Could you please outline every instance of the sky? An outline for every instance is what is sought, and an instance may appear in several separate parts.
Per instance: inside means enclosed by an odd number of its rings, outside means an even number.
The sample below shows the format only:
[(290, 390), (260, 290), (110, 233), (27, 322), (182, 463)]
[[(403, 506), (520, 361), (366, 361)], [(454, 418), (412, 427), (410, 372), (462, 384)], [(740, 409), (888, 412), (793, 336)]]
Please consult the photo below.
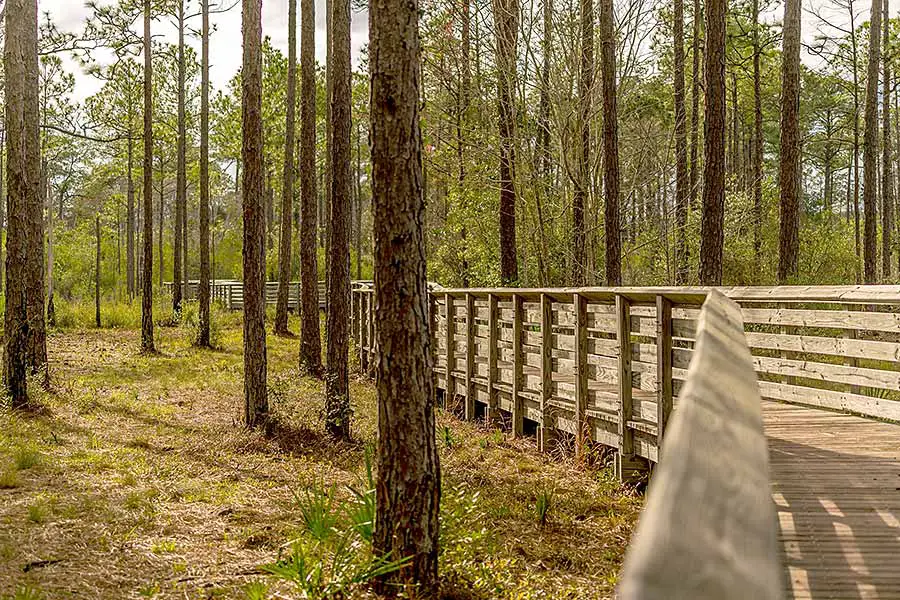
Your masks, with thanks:
[[(210, 41), (210, 78), (214, 89), (222, 89), (239, 69), (242, 61), (241, 7), (239, 2), (230, 12), (210, 15), (211, 26), (215, 29)], [(60, 31), (79, 32), (90, 14), (83, 0), (39, 0), (40, 13), (49, 12)], [(287, 55), (288, 26), (287, 0), (263, 0), (263, 35), (270, 37), (274, 46)], [(351, 34), (351, 46), (354, 65), (358, 59), (360, 50), (368, 41), (366, 13), (354, 13)], [(82, 73), (81, 69), (71, 60), (66, 67), (76, 75), (75, 97), (80, 100), (97, 92), (101, 86), (100, 82)], [(316, 0), (316, 53), (318, 61), (325, 62), (325, 0)], [(161, 20), (154, 23), (155, 31), (172, 43), (177, 42), (176, 29), (172, 23)], [(187, 37), (187, 43), (196, 48), (199, 57), (200, 47), (200, 38)], [(200, 28), (200, 18), (198, 17), (188, 24), (193, 28)], [(113, 4), (111, 0), (101, 0), (100, 4)], [(298, 15), (298, 47), (299, 43), (299, 13)], [(198, 2), (191, 2), (195, 7)]]

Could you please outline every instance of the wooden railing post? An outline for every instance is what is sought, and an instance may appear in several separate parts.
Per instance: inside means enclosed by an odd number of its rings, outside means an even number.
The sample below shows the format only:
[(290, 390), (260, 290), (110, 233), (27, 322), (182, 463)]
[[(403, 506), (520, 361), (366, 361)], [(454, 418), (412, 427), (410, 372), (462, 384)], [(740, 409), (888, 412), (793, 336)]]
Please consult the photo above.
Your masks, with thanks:
[(575, 408), (576, 434), (576, 445), (575, 452), (577, 461), (583, 460), (587, 442), (590, 438), (586, 412), (588, 399), (587, 356), (587, 305), (586, 298), (579, 294), (574, 294), (573, 303), (575, 322)]
[(227, 306), (229, 310), (233, 310), (233, 306), (234, 302), (233, 295), (234, 285), (230, 283), (227, 287)]
[(368, 347), (369, 343), (368, 334), (368, 321), (370, 317), (369, 308), (370, 296), (368, 292), (360, 292), (360, 342), (359, 346), (360, 358), (360, 369), (363, 374), (367, 373), (368, 369)]
[(550, 450), (550, 446), (555, 437), (555, 430), (552, 419), (550, 402), (552, 395), (552, 307), (551, 298), (546, 294), (542, 292), (540, 301), (541, 311), (541, 391), (540, 402), (541, 422), (538, 441), (540, 451), (545, 452)]
[(455, 311), (453, 297), (449, 294), (444, 294), (445, 302), (446, 327), (445, 332), (446, 385), (445, 394), (445, 408), (452, 409), (455, 403), (455, 382), (453, 376), (455, 357), (455, 320)]
[(512, 426), (514, 436), (522, 436), (524, 428), (523, 422), (524, 412), (523, 400), (521, 395), (523, 366), (522, 331), (522, 315), (523, 297), (517, 294), (513, 294), (513, 370), (512, 393)]
[(673, 332), (672, 321), (672, 302), (664, 296), (658, 295), (656, 304), (657, 318), (657, 451), (661, 448), (664, 433), (673, 404), (672, 357), (672, 336)]
[(351, 289), (350, 306), (351, 313), (350, 318), (350, 333), (351, 339), (358, 348), (359, 344), (359, 340), (357, 336), (358, 328), (357, 330), (358, 310), (358, 297), (359, 295), (357, 291)]
[(474, 295), (466, 292), (466, 342), (465, 403), (464, 416), (466, 420), (474, 420), (475, 416), (475, 383), (474, 379), (475, 371), (475, 308)]
[(368, 304), (367, 303), (368, 312), (367, 329), (368, 353), (369, 357), (367, 361), (367, 367), (365, 372), (369, 374), (374, 374), (374, 370), (377, 362), (377, 341), (375, 331), (375, 317), (376, 301), (374, 287), (367, 292)]
[(494, 294), (488, 294), (488, 374), (487, 380), (488, 390), (488, 403), (486, 417), (486, 422), (493, 427), (499, 420), (498, 399), (496, 385), (498, 377), (498, 297)]
[(616, 466), (617, 475), (622, 482), (631, 482), (637, 480), (646, 469), (647, 463), (635, 455), (634, 432), (629, 423), (633, 416), (633, 399), (632, 354), (630, 301), (622, 295), (616, 295), (616, 309), (617, 337), (619, 350), (618, 363), (618, 385), (619, 389), (618, 422), (619, 445)]

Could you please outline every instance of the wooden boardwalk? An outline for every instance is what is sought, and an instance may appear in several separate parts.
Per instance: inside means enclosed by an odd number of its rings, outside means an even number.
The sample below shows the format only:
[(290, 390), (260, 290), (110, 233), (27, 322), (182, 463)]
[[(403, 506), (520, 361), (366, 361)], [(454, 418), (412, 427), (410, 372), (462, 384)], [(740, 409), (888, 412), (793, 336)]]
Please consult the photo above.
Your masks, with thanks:
[(848, 415), (793, 405), (763, 402), (764, 427), (769, 443), (773, 499), (778, 513), (785, 574), (786, 597), (799, 599), (900, 599), (900, 426)]

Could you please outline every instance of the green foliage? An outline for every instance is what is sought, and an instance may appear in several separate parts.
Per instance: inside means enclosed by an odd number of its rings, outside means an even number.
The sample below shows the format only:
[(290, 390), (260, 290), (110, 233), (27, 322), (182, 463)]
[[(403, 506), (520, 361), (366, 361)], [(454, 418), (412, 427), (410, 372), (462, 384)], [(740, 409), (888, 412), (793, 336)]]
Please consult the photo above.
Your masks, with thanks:
[(376, 486), (374, 475), (371, 450), (367, 448), (364, 456), (365, 472), (356, 486), (348, 486), (353, 496), (353, 500), (346, 506), (346, 513), (351, 525), (365, 541), (371, 543), (374, 537), (374, 533), (376, 517)]
[(336, 489), (333, 485), (330, 489), (325, 489), (322, 485), (315, 483), (304, 491), (304, 496), (294, 495), (306, 530), (315, 540), (322, 542), (328, 539), (334, 532), (339, 516), (334, 505), (334, 498)]
[(553, 504), (554, 491), (548, 489), (544, 489), (538, 495), (535, 505), (535, 511), (540, 527), (543, 528), (546, 526)]

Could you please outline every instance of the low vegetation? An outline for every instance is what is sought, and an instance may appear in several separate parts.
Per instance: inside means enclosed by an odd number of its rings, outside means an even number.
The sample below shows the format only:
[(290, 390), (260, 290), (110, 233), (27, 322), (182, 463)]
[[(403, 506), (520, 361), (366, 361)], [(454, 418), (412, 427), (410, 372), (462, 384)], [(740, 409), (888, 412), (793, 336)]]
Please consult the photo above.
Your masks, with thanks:
[[(137, 354), (139, 332), (132, 328), (91, 330), (83, 320), (51, 333), (49, 345), (54, 389), (35, 395), (40, 406), (29, 413), (6, 411), (0, 431), (0, 598), (289, 598), (366, 597), (366, 588), (355, 584), (392, 565), (377, 562), (370, 554), (374, 509), (372, 450), (376, 428), (374, 386), (365, 378), (353, 378), (354, 443), (336, 446), (322, 434), (322, 382), (297, 376), (296, 341), (269, 336), (270, 392), (274, 416), (267, 432), (247, 432), (237, 420), (242, 408), (240, 314), (217, 313), (219, 351), (195, 350), (188, 308), (180, 326), (157, 327), (158, 357)], [(541, 456), (532, 440), (488, 430), (440, 412), (437, 429), (443, 474), (441, 569), (446, 598), (594, 598), (610, 596), (640, 504), (639, 497), (618, 485), (607, 468), (577, 468), (564, 452)]]

